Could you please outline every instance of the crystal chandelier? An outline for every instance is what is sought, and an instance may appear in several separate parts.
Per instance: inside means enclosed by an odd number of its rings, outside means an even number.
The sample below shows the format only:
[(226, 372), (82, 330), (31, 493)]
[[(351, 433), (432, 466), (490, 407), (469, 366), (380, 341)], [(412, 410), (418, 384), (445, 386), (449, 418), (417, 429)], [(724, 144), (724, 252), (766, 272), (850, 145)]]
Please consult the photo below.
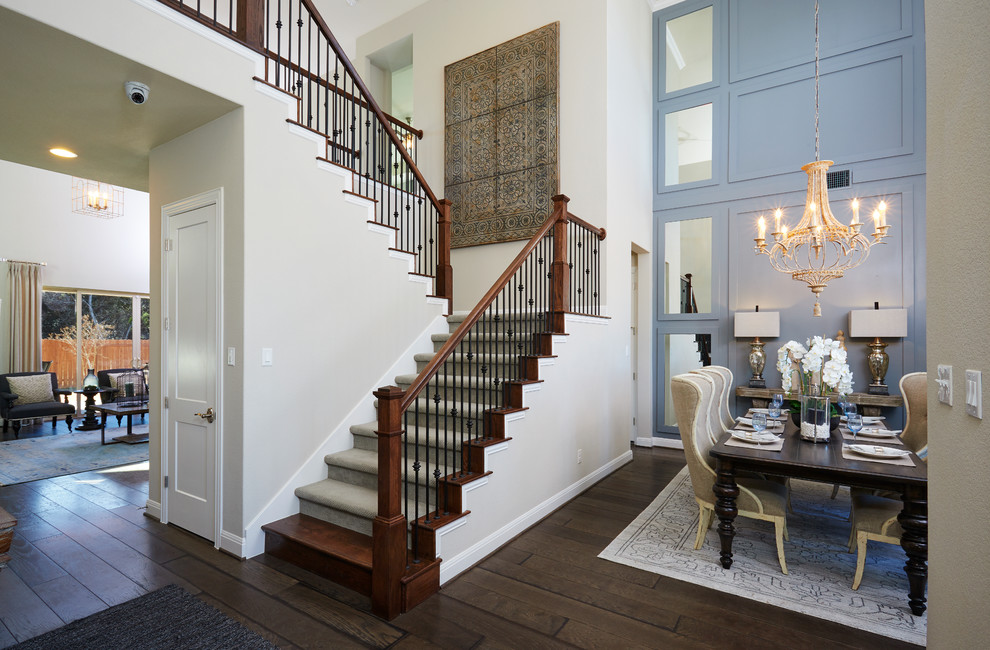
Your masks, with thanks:
[(815, 161), (800, 168), (808, 174), (806, 205), (801, 219), (791, 231), (782, 223), (783, 211), (778, 208), (774, 213), (773, 241), (769, 249), (766, 240), (766, 220), (762, 214), (758, 220), (755, 252), (759, 254), (766, 254), (775, 270), (790, 274), (794, 280), (805, 282), (816, 296), (813, 316), (821, 316), (820, 295), (830, 280), (842, 277), (845, 271), (857, 267), (867, 259), (872, 245), (879, 243), (886, 237), (888, 230), (885, 201), (880, 201), (873, 213), (874, 229), (871, 240), (861, 232), (863, 225), (859, 217), (859, 203), (856, 198), (851, 201), (852, 217), (849, 225), (844, 225), (833, 216), (828, 200), (826, 172), (834, 161), (820, 160), (819, 147), (819, 21), (817, 0), (815, 7)]

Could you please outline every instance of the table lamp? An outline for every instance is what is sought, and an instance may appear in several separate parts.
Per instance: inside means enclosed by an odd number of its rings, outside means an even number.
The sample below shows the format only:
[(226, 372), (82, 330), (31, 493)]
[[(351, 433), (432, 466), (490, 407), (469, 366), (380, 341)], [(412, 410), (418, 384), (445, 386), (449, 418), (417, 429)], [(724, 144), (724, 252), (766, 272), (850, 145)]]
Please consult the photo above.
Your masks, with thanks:
[(873, 380), (866, 391), (870, 394), (888, 395), (888, 388), (884, 381), (890, 359), (885, 350), (887, 344), (881, 338), (901, 338), (907, 336), (907, 309), (879, 309), (879, 305), (875, 301), (873, 310), (852, 310), (849, 314), (849, 335), (855, 338), (868, 338), (873, 337), (873, 341), (867, 345), (871, 351), (867, 357), (868, 365)]
[(746, 338), (753, 337), (749, 354), (749, 363), (753, 373), (748, 385), (753, 388), (766, 388), (766, 383), (762, 375), (766, 359), (763, 343), (759, 337), (775, 338), (779, 336), (779, 312), (760, 312), (758, 305), (755, 312), (736, 312), (734, 318), (734, 336), (738, 338)]

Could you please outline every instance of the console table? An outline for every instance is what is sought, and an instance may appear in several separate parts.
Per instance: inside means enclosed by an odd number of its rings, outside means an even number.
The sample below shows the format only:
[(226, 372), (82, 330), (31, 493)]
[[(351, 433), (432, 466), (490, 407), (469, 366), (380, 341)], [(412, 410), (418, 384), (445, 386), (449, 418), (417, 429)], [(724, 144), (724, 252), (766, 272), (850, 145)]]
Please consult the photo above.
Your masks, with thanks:
[[(863, 393), (851, 393), (847, 395), (848, 401), (857, 404), (864, 416), (881, 416), (883, 408), (897, 408), (903, 406), (903, 400), (901, 395), (875, 395)], [(782, 388), (753, 388), (746, 386), (736, 386), (735, 393), (737, 397), (747, 397), (753, 399), (753, 406), (759, 408), (766, 408), (774, 393), (783, 393)]]

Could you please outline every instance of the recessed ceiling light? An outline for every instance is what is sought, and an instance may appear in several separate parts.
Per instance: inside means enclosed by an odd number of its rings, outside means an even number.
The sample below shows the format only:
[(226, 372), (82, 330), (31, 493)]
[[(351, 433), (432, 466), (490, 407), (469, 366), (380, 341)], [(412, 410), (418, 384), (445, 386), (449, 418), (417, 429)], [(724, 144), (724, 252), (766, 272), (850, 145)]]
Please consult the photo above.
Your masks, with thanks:
[(56, 156), (66, 158), (76, 158), (77, 154), (72, 151), (62, 148), (50, 148), (50, 153)]

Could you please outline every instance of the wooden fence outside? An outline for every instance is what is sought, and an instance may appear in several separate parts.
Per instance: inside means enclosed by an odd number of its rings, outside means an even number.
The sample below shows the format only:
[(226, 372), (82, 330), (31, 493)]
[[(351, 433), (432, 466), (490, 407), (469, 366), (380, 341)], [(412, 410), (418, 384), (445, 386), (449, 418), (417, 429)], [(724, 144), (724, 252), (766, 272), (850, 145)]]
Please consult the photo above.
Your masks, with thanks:
[[(42, 359), (46, 361), (52, 361), (49, 371), (57, 373), (59, 387), (74, 387), (81, 383), (82, 377), (77, 380), (76, 375), (76, 353), (75, 348), (64, 342), (53, 339), (42, 339)], [(132, 367), (133, 353), (133, 341), (128, 340), (107, 340), (100, 342), (97, 350), (95, 370)], [(141, 359), (146, 363), (150, 358), (150, 340), (141, 340)], [(89, 368), (83, 367), (82, 372), (84, 377)]]

